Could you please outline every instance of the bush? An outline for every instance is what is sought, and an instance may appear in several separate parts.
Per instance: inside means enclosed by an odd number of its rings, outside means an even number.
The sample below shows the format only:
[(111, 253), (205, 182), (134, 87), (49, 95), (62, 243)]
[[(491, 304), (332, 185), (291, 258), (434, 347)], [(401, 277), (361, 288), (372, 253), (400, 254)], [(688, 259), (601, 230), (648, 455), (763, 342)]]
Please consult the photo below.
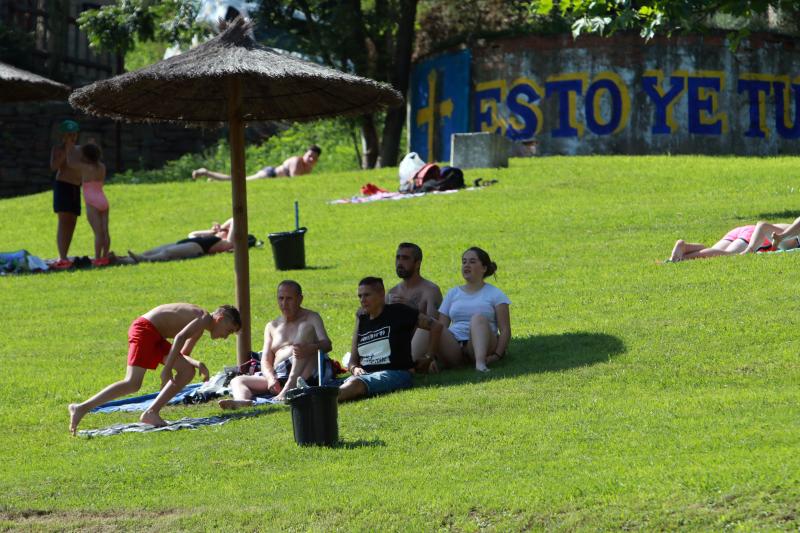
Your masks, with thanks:
[[(314, 171), (329, 172), (355, 170), (359, 169), (359, 157), (356, 151), (358, 132), (353, 121), (342, 119), (332, 119), (310, 123), (296, 123), (259, 145), (248, 145), (245, 151), (246, 171), (251, 174), (268, 165), (276, 166), (289, 157), (304, 153), (310, 144), (318, 144), (324, 151)], [(193, 170), (202, 167), (226, 173), (230, 171), (230, 151), (227, 138), (222, 136), (216, 145), (200, 153), (188, 153), (175, 160), (169, 161), (160, 169), (130, 169), (124, 172), (115, 174), (109, 181), (116, 183), (157, 183), (189, 180)]]

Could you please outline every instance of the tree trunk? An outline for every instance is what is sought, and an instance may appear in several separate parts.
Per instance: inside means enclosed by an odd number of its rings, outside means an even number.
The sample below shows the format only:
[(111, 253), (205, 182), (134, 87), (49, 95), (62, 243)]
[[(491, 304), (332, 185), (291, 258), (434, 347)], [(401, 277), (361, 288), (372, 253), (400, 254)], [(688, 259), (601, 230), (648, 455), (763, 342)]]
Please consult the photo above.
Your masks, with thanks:
[[(393, 62), (394, 68), (390, 80), (393, 87), (399, 91), (404, 97), (404, 103), (407, 94), (410, 76), (411, 60), (414, 38), (414, 27), (418, 0), (402, 0), (400, 10), (400, 17), (396, 36)], [(380, 166), (396, 166), (398, 162), (399, 148), (406, 115), (406, 105), (388, 110), (385, 118), (381, 144), (380, 161)]]
[(376, 167), (379, 153), (378, 137), (373, 114), (366, 114), (361, 116), (362, 158), (362, 168), (369, 169)]

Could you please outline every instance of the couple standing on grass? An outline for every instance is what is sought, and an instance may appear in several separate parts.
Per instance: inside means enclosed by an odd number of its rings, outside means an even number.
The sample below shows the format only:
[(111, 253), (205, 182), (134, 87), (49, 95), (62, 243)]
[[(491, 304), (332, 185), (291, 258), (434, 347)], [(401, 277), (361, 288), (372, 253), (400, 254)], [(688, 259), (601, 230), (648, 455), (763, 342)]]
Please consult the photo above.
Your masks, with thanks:
[[(361, 280), (357, 289), (360, 304), (347, 367), (352, 375), (340, 386), (339, 401), (345, 401), (411, 387), (413, 371), (438, 371), (438, 367), (451, 368), (474, 362), (478, 370), (487, 371), (486, 364), (498, 360), (505, 354), (510, 338), (509, 300), (500, 290), (483, 280), (497, 269), (486, 252), (474, 246), (463, 253), (461, 271), (466, 283), (449, 291), (443, 302), (437, 286), (420, 276), (422, 253), (417, 245), (402, 242), (396, 254), (396, 272), (404, 280), (386, 294), (381, 278), (368, 277)], [(113, 399), (140, 390), (145, 371), (164, 365), (161, 375), (162, 387), (157, 397), (140, 418), (142, 422), (158, 426), (166, 424), (160, 416), (161, 408), (200, 372), (205, 381), (210, 375), (204, 364), (189, 356), (204, 331), (209, 331), (212, 338), (225, 338), (241, 329), (241, 320), (237, 308), (223, 305), (211, 314), (192, 304), (167, 304), (155, 308), (134, 321), (129, 330), (129, 350), (126, 377), (102, 390), (81, 404), (69, 404), (70, 430), (74, 435), (82, 418), (93, 408)], [(261, 376), (239, 376), (232, 381), (233, 399), (219, 402), (224, 409), (252, 405), (253, 395), (272, 392), (281, 398), (299, 379), (313, 376), (316, 350), (330, 351), (332, 347), (319, 314), (302, 307), (303, 293), (298, 282), (287, 280), (278, 285), (278, 305), (282, 314), (265, 327)], [(437, 320), (427, 314), (430, 309), (439, 314)], [(174, 338), (172, 345), (166, 338)]]
[(92, 264), (96, 266), (109, 265), (110, 236), (108, 227), (109, 215), (109, 203), (103, 191), (106, 169), (101, 160), (102, 152), (92, 138), (86, 145), (76, 145), (80, 128), (77, 122), (65, 119), (58, 128), (62, 136), (62, 143), (51, 148), (50, 169), (57, 172), (54, 184), (53, 197), (53, 208), (58, 217), (57, 242), (59, 258), (51, 267), (57, 269), (71, 268), (74, 263), (67, 257), (78, 217), (81, 213), (81, 188), (86, 205), (87, 217), (95, 236), (94, 242), (95, 254)]

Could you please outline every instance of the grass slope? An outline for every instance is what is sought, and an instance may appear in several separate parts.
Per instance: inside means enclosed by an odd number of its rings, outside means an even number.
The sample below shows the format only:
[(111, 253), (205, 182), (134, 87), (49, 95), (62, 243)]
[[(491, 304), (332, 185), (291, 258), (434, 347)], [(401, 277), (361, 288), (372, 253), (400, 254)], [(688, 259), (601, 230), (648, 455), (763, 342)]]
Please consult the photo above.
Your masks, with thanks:
[[(470, 170), (466, 178), (497, 178), (501, 183), (485, 190), (366, 205), (328, 205), (325, 201), (354, 194), (367, 180), (394, 189), (394, 169), (249, 183), (250, 231), (260, 235), (293, 227), (292, 201), (300, 200), (309, 270), (277, 273), (268, 247), (251, 253), (254, 340), (258, 346), (263, 322), (277, 314), (273, 291), (278, 281), (291, 276), (305, 286), (307, 306), (322, 313), (338, 357), (348, 349), (359, 277), (377, 274), (392, 282), (395, 244), (409, 239), (424, 249), (423, 274), (447, 289), (459, 283), (460, 252), (472, 244), (487, 248), (499, 266), (495, 283), (511, 297), (513, 334), (510, 355), (485, 377), (466, 369), (418, 379), (416, 389), (339, 407), (340, 449), (302, 449), (293, 444), (288, 408), (265, 407), (256, 416), (201, 430), (90, 439), (68, 437), (66, 404), (81, 400), (124, 374), (127, 326), (136, 316), (162, 302), (187, 301), (210, 307), (233, 300), (233, 256), (225, 255), (174, 263), (0, 279), (0, 367), (4, 373), (0, 397), (0, 529), (369, 530), (674, 529), (797, 529), (800, 524), (800, 433), (797, 292), (792, 285), (800, 254), (740, 257), (661, 265), (676, 238), (713, 243), (731, 227), (760, 219), (789, 220), (800, 213), (796, 158), (759, 159), (688, 157), (557, 157), (513, 161), (508, 170)], [(176, 183), (147, 186), (110, 185), (112, 250), (144, 249), (226, 217), (230, 209), (229, 186), (219, 183)], [(0, 202), (4, 222), (0, 250), (25, 248), (40, 255), (53, 255), (55, 222), (48, 193)], [(235, 342), (203, 340), (195, 352), (213, 371), (234, 360)], [(83, 429), (136, 420), (135, 414), (87, 415)], [(166, 408), (166, 418), (218, 413), (214, 405)], [(89, 253), (92, 234), (82, 217), (72, 251)], [(156, 372), (145, 380), (144, 391), (158, 387)]]

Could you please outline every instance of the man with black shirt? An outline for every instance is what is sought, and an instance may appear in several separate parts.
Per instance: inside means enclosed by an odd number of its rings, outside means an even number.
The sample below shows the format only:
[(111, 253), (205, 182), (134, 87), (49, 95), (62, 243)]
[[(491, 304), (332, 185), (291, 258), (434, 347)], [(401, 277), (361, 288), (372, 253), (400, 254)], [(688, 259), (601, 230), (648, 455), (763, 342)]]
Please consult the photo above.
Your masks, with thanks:
[(413, 308), (403, 304), (385, 304), (385, 290), (382, 279), (368, 276), (359, 282), (358, 293), (362, 311), (357, 315), (348, 370), (353, 374), (340, 388), (338, 397), (341, 402), (411, 387), (414, 364), (411, 353), (411, 341), (417, 327), (430, 331), (427, 357), (435, 361), (442, 326), (439, 322)]

